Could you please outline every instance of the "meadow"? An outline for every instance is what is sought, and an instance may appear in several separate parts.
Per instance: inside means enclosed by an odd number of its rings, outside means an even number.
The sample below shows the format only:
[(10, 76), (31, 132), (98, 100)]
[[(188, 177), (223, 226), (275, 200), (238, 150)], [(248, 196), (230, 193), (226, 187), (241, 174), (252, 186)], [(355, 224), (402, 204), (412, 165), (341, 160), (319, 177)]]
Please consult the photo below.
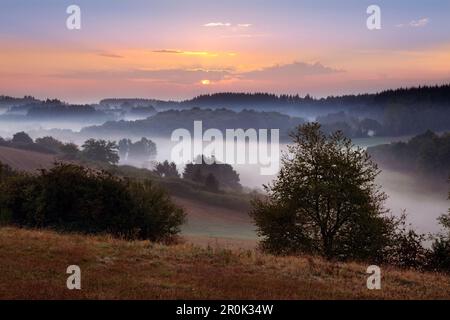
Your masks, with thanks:
[[(382, 290), (367, 290), (367, 265), (351, 262), (347, 263), (326, 261), (320, 258), (307, 256), (295, 257), (279, 257), (263, 254), (254, 249), (237, 249), (218, 244), (198, 246), (189, 243), (189, 239), (180, 239), (180, 243), (171, 245), (153, 244), (147, 241), (129, 242), (105, 236), (87, 236), (75, 234), (60, 234), (50, 231), (32, 230), (3, 227), (0, 231), (0, 299), (267, 299), (272, 300), (289, 299), (450, 299), (450, 277), (442, 274), (402, 270), (382, 265)], [(81, 290), (68, 290), (66, 286), (66, 267), (74, 264), (81, 267)]]

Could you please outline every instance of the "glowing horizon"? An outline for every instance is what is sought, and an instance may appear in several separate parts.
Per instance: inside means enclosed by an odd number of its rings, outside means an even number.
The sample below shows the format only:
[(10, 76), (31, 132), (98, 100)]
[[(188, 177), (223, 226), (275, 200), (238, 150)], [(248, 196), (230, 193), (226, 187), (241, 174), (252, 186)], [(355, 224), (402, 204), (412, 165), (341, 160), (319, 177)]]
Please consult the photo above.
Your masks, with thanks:
[(53, 97), (72, 102), (94, 102), (106, 97), (136, 97), (181, 100), (204, 93), (223, 92), (265, 92), (321, 96), (380, 91), (398, 87), (440, 84), (450, 82), (450, 21), (446, 15), (450, 9), (450, 4), (443, 1), (436, 1), (412, 4), (403, 0), (394, 4), (387, 1), (377, 1), (382, 10), (382, 30), (370, 31), (365, 26), (367, 1), (350, 0), (340, 4), (330, 1), (319, 4), (313, 1), (266, 1), (262, 3), (257, 0), (214, 2), (200, 0), (178, 1), (144, 1), (138, 0), (112, 3), (102, 0), (94, 2), (85, 0), (76, 1), (82, 11), (82, 30), (70, 31), (65, 28), (66, 8), (72, 2), (5, 0), (0, 15), (0, 94), (16, 96), (31, 95), (41, 98)]

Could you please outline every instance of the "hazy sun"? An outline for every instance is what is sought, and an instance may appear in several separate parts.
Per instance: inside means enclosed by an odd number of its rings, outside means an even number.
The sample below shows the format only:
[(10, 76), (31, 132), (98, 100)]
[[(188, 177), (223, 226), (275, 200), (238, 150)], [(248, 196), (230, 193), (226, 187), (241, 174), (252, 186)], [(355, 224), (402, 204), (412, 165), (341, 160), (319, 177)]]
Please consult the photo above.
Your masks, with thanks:
[(201, 83), (203, 85), (210, 85), (211, 84), (210, 80), (202, 80)]

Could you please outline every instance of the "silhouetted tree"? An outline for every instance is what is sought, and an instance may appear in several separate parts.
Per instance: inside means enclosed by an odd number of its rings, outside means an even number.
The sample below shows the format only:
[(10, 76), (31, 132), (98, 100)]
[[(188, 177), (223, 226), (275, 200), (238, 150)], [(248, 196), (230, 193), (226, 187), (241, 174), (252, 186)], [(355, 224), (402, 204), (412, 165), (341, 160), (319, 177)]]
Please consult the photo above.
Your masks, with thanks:
[(339, 131), (328, 136), (321, 132), (319, 123), (311, 123), (300, 127), (292, 133), (293, 145), (288, 146), (289, 152), (282, 158), (282, 168), (272, 185), (265, 186), (268, 196), (267, 200), (254, 200), (251, 215), (255, 219), (259, 235), (263, 237), (262, 247), (276, 253), (301, 252), (317, 253), (330, 258), (344, 258), (382, 260), (384, 247), (389, 243), (389, 235), (392, 229), (389, 219), (385, 217), (383, 205), (386, 196), (375, 183), (375, 179), (379, 172), (378, 168), (363, 149), (355, 146)]
[(62, 158), (65, 160), (74, 160), (78, 159), (80, 154), (80, 150), (76, 144), (72, 143), (67, 143), (60, 147), (60, 151), (62, 154)]
[(218, 192), (219, 190), (219, 183), (218, 181), (212, 173), (209, 173), (206, 178), (205, 181), (205, 186), (208, 191), (213, 192)]
[(169, 163), (166, 159), (166, 161), (157, 164), (155, 169), (154, 172), (161, 177), (174, 178), (179, 178), (180, 176), (175, 163), (173, 162)]
[(61, 148), (64, 144), (60, 141), (50, 136), (45, 136), (47, 137), (38, 138), (34, 141), (37, 145), (47, 149), (52, 152), (57, 153), (61, 151)]
[(199, 156), (194, 162), (186, 165), (182, 178), (190, 180), (200, 183), (204, 185), (206, 177), (210, 174), (214, 175), (214, 176), (218, 182), (220, 187), (236, 190), (241, 190), (242, 188), (239, 181), (240, 181), (239, 174), (235, 171), (231, 165), (217, 162), (212, 159), (207, 160), (204, 156)]
[(129, 151), (128, 158), (147, 161), (155, 157), (157, 153), (156, 144), (152, 141), (144, 137), (138, 141), (129, 145)]
[(429, 252), (423, 245), (426, 240), (426, 236), (417, 232), (409, 225), (406, 222), (407, 215), (405, 211), (400, 217), (401, 218), (395, 220), (395, 227), (391, 235), (391, 243), (385, 253), (386, 262), (393, 265), (404, 268), (419, 269), (425, 269), (429, 261), (427, 261)]
[(114, 142), (102, 140), (88, 139), (83, 145), (82, 156), (86, 159), (92, 161), (105, 162), (103, 163), (115, 164), (119, 162), (118, 149), (117, 144)]
[(32, 144), (34, 143), (33, 140), (29, 135), (24, 132), (19, 132), (15, 134), (14, 133), (12, 140), (11, 140), (13, 144)]

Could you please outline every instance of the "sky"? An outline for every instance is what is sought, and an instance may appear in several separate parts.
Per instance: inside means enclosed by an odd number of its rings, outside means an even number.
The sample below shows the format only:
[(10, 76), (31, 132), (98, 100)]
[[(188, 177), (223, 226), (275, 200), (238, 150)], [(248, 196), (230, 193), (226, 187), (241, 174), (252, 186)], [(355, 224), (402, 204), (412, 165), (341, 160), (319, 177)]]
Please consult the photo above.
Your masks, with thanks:
[[(208, 0), (0, 0), (0, 94), (16, 96), (31, 95), (40, 98), (57, 98), (70, 102), (83, 103), (94, 102), (107, 97), (134, 97), (181, 100), (205, 93), (222, 92), (270, 92), (280, 94), (310, 94), (317, 97), (355, 93), (375, 92), (391, 88), (450, 83), (450, 0), (411, 1), (401, 0), (322, 0)], [(369, 30), (366, 25), (368, 5), (377, 4), (381, 10), (381, 30)], [(69, 5), (78, 5), (81, 10), (81, 30), (70, 30), (65, 26), (69, 15), (65, 12)]]

